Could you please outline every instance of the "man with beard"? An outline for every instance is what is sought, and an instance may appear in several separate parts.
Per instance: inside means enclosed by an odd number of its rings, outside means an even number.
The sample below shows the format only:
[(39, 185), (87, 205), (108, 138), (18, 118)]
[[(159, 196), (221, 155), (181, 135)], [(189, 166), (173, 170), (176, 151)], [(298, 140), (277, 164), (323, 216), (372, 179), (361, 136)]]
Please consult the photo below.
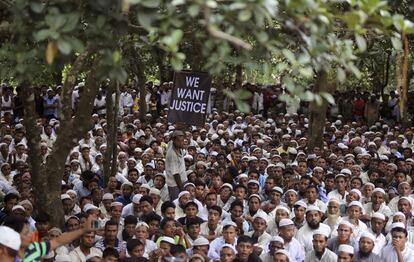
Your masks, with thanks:
[(327, 248), (328, 235), (327, 232), (322, 231), (320, 230), (316, 230), (313, 235), (313, 250), (306, 253), (305, 262), (325, 262), (336, 261), (337, 259), (337, 255), (333, 252)]
[(320, 210), (317, 206), (313, 206), (311, 205), (307, 207), (306, 214), (306, 224), (297, 231), (296, 236), (296, 237), (300, 243), (304, 246), (306, 252), (311, 251), (312, 249), (312, 245), (313, 235), (314, 231), (319, 229), (321, 230), (325, 230), (330, 236), (331, 229), (330, 231), (330, 227), (322, 223), (321, 222), (322, 214)]
[(347, 221), (342, 221), (339, 225), (337, 230), (338, 236), (330, 239), (329, 240), (327, 245), (329, 249), (336, 253), (338, 251), (338, 247), (343, 244), (349, 245), (353, 247), (355, 249), (357, 249), (358, 245), (356, 241), (352, 237), (353, 228), (351, 224)]
[(362, 218), (363, 222), (365, 219), (366, 221), (370, 220), (373, 213), (380, 213), (384, 215), (386, 217), (390, 217), (392, 216), (392, 212), (390, 208), (386, 205), (385, 200), (386, 192), (381, 188), (375, 188), (372, 192), (371, 198), (371, 202), (368, 203), (364, 205), (365, 214)]
[(95, 234), (95, 232), (88, 232), (90, 233), (85, 233), (80, 239), (80, 245), (68, 254), (70, 255), (71, 261), (77, 262), (80, 261), (85, 261), (87, 256), (93, 255), (102, 256), (102, 251), (94, 246)]
[(295, 227), (293, 221), (289, 219), (281, 219), (279, 223), (279, 232), (280, 238), (281, 236), (284, 241), (284, 248), (289, 254), (290, 260), (288, 261), (295, 262), (301, 262), (303, 261), (305, 256), (303, 247), (301, 244), (294, 236)]
[(354, 260), (355, 258), (355, 262), (379, 262), (383, 261), (381, 257), (376, 254), (372, 252), (374, 248), (375, 244), (375, 236), (372, 234), (368, 232), (363, 232), (361, 235), (359, 242), (359, 250), (355, 255)]
[(340, 215), (340, 201), (335, 198), (331, 198), (333, 199), (330, 199), (327, 205), (327, 217), (324, 221), (323, 223), (329, 226), (331, 230), (331, 236), (337, 236), (337, 232), (336, 229), (338, 228), (339, 224), (342, 220), (342, 218)]

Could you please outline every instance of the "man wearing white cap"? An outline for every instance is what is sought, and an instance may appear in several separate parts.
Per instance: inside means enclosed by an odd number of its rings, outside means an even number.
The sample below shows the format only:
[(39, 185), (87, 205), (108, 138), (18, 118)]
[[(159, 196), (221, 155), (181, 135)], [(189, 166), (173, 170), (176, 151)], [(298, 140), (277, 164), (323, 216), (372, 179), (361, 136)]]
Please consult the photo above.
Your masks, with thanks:
[(167, 184), (171, 202), (177, 198), (180, 191), (184, 190), (183, 186), (187, 181), (186, 169), (185, 165), (183, 148), (184, 146), (184, 133), (179, 130), (174, 130), (171, 136), (172, 141), (169, 142), (166, 157), (165, 163), (166, 179)]
[(260, 210), (260, 211), (257, 212), (255, 216), (253, 216), (253, 222), (252, 224), (253, 230), (249, 232), (245, 233), (245, 234), (253, 239), (255, 243), (257, 243), (262, 246), (267, 246), (272, 237), (271, 236), (270, 234), (266, 233), (266, 232), (268, 217), (264, 212)]
[(223, 227), (222, 236), (216, 239), (210, 243), (210, 248), (208, 253), (208, 257), (211, 259), (219, 259), (220, 257), (220, 251), (222, 247), (224, 244), (228, 244), (232, 246), (234, 250), (235, 250), (237, 242), (237, 224), (231, 221), (226, 221), (224, 222), (223, 223)]
[(313, 250), (310, 251), (306, 253), (305, 262), (325, 262), (336, 261), (337, 259), (337, 255), (333, 252), (327, 248), (328, 235), (327, 232), (325, 232), (321, 230), (316, 230), (313, 234)]
[(331, 198), (328, 202), (327, 207), (327, 214), (326, 212), (327, 217), (324, 221), (323, 223), (329, 226), (331, 230), (331, 236), (337, 236), (337, 231), (336, 229), (338, 228), (339, 224), (343, 219), (340, 215), (340, 202), (339, 200), (335, 198)]
[(20, 236), (17, 232), (10, 228), (5, 226), (0, 226), (0, 261), (5, 262), (14, 262), (20, 248), (21, 242)]
[(385, 217), (389, 217), (392, 216), (392, 212), (390, 208), (386, 205), (385, 200), (386, 193), (385, 192), (382, 188), (375, 188), (372, 192), (371, 198), (371, 202), (368, 203), (364, 205), (365, 214), (363, 217), (368, 220), (372, 218), (370, 217), (375, 213), (382, 213)]
[(377, 262), (382, 261), (381, 257), (373, 252), (373, 251), (375, 244), (375, 236), (372, 234), (368, 232), (363, 232), (360, 237), (359, 242), (359, 250), (355, 255), (355, 261), (360, 262), (358, 261), (369, 262)]
[(384, 215), (380, 213), (374, 213), (371, 217), (371, 226), (368, 231), (368, 232), (373, 234), (375, 238), (374, 242), (376, 243), (372, 252), (379, 255), (380, 254), (382, 249), (384, 248), (387, 243), (386, 237), (385, 237), (383, 233), (382, 233), (385, 227), (386, 219)]
[(348, 216), (344, 218), (344, 220), (350, 222), (352, 225), (353, 233), (353, 237), (358, 238), (360, 234), (368, 229), (367, 225), (363, 222), (360, 219), (363, 213), (363, 207), (360, 201), (351, 201), (353, 202), (349, 203), (347, 211), (348, 215)]
[(353, 228), (351, 224), (347, 221), (342, 221), (339, 225), (337, 230), (338, 234), (338, 236), (329, 239), (327, 244), (328, 248), (334, 252), (337, 252), (340, 245), (342, 244), (346, 244), (352, 246), (356, 249), (358, 246), (358, 244), (352, 236)]
[(385, 262), (403, 262), (414, 261), (414, 253), (413, 249), (409, 246), (407, 238), (408, 234), (403, 223), (398, 222), (392, 224), (391, 235), (392, 239), (386, 247), (382, 251), (381, 256)]
[(303, 262), (305, 255), (304, 250), (302, 245), (294, 236), (295, 231), (295, 227), (293, 221), (285, 218), (280, 220), (279, 225), (279, 235), (284, 241), (284, 246), (285, 250), (289, 252), (290, 257), (289, 255), (291, 261)]
[(351, 262), (353, 261), (354, 253), (354, 249), (352, 246), (343, 244), (338, 247), (338, 255), (337, 253), (338, 258), (337, 261), (340, 262)]
[(313, 206), (311, 205), (307, 207), (306, 214), (306, 224), (297, 231), (296, 236), (296, 237), (300, 243), (304, 246), (305, 250), (305, 252), (311, 251), (313, 247), (312, 241), (313, 239), (313, 232), (316, 230), (322, 230), (327, 231), (329, 236), (330, 234), (330, 227), (322, 223), (321, 222), (322, 214), (320, 210), (317, 206)]
[(284, 239), (279, 236), (273, 236), (270, 241), (268, 245), (268, 252), (262, 252), (261, 256), (260, 254), (260, 260), (261, 258), (262, 262), (273, 262), (273, 258), (276, 251), (284, 248)]

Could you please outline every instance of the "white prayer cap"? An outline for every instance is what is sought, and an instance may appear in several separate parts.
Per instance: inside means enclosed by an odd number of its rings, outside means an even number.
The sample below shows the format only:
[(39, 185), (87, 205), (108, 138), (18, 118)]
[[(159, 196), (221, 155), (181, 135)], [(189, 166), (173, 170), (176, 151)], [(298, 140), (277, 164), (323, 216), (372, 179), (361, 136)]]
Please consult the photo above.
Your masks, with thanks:
[(135, 194), (133, 197), (132, 202), (135, 204), (139, 204), (139, 202), (142, 196), (142, 194)]
[(342, 252), (347, 253), (353, 255), (354, 253), (354, 248), (352, 246), (343, 244), (341, 245), (339, 245), (338, 250), (338, 252)]
[(341, 204), (339, 200), (340, 199), (338, 199), (334, 197), (333, 197), (328, 200), (328, 204), (330, 202), (335, 202), (339, 204)]
[(70, 199), (71, 201), (71, 198), (69, 194), (62, 194), (61, 196), (61, 200)]
[(191, 195), (190, 194), (189, 191), (183, 191), (179, 193), (178, 198), (178, 199), (187, 194)]
[(113, 207), (117, 206), (121, 206), (122, 208), (123, 204), (121, 202), (115, 201), (116, 202), (112, 202), (110, 206)]
[(373, 234), (370, 233), (366, 231), (365, 231), (361, 234), (360, 239), (364, 237), (367, 238), (368, 238), (374, 242), (375, 245), (375, 240), (376, 240)]
[(271, 191), (275, 191), (281, 193), (279, 194), (283, 195), (283, 189), (277, 186), (276, 186), (274, 187), (273, 187)]
[(259, 218), (263, 219), (266, 223), (266, 225), (269, 218), (266, 213), (262, 212), (257, 212), (253, 217), (253, 219)]
[(401, 200), (405, 200), (408, 201), (411, 206), (413, 206), (413, 199), (412, 198), (403, 196), (404, 197), (399, 197), (401, 198), (397, 201), (400, 202)]
[(279, 227), (281, 227), (290, 225), (294, 225), (293, 221), (290, 219), (281, 219), (279, 223)]
[(343, 169), (339, 172), (342, 174), (343, 174), (351, 176), (352, 174), (351, 170), (346, 168)]
[(151, 188), (149, 192), (149, 194), (154, 194), (160, 196), (161, 194), (160, 190), (156, 188)]
[(362, 192), (361, 194), (360, 190), (353, 188), (355, 189), (350, 190), (350, 192), (352, 192), (356, 193), (359, 197), (361, 200), (362, 196)]
[(371, 219), (375, 218), (380, 219), (384, 221), (386, 220), (385, 215), (381, 213), (377, 212), (375, 212), (371, 217)]
[(307, 205), (306, 214), (307, 212), (316, 211), (321, 212), (320, 208), (317, 206), (313, 205), (309, 205), (308, 207)]
[(173, 238), (165, 236), (161, 237), (160, 243), (161, 242), (166, 242), (170, 244), (175, 245), (175, 240)]
[(226, 220), (222, 222), (222, 226), (223, 228), (227, 226), (232, 226), (236, 228), (237, 228), (237, 224), (234, 222), (230, 220)]
[(362, 210), (363, 208), (363, 207), (361, 203), (362, 202), (357, 201), (353, 201), (348, 205), (348, 209), (349, 208), (353, 206), (357, 206), (361, 208)]
[(202, 246), (209, 245), (210, 243), (206, 238), (199, 236), (201, 237), (198, 237), (195, 241), (194, 239), (193, 246)]
[(391, 224), (391, 229), (397, 228), (401, 228), (405, 229), (405, 224), (401, 222), (396, 222)]
[(105, 193), (102, 198), (102, 200), (114, 200), (113, 194), (109, 193)]
[(384, 190), (385, 189), (379, 188), (375, 188), (372, 192), (373, 195), (375, 192), (380, 192), (385, 195), (386, 194)]
[(278, 206), (275, 208), (275, 212), (277, 212), (277, 210), (283, 210), (289, 214), (290, 214), (290, 211), (287, 207), (283, 206)]
[(229, 188), (232, 192), (233, 190), (233, 186), (229, 183), (225, 183), (220, 187), (219, 191), (220, 190), (225, 187)]
[(284, 241), (282, 237), (278, 236), (273, 236), (270, 241), (271, 242), (279, 242), (284, 244)]
[(143, 226), (147, 228), (148, 229), (149, 229), (149, 225), (145, 222), (138, 222), (136, 226), (136, 228)]
[(325, 231), (327, 230), (322, 230), (321, 228), (319, 229), (314, 231), (313, 234), (314, 235), (322, 235), (326, 237), (327, 238), (329, 238), (329, 232)]
[(85, 213), (91, 210), (98, 210), (100, 209), (96, 206), (92, 204), (89, 203), (85, 205), (83, 209), (83, 213), (84, 211)]
[(353, 229), (353, 225), (349, 222), (345, 220), (343, 220), (339, 223), (338, 227), (342, 225), (344, 225), (348, 227), (352, 230)]
[(294, 208), (296, 206), (300, 206), (305, 208), (306, 210), (307, 206), (307, 205), (304, 201), (300, 200), (294, 203)]
[(282, 254), (286, 256), (288, 259), (290, 256), (290, 255), (287, 251), (283, 249), (278, 249), (280, 250), (275, 251), (275, 254)]
[(369, 182), (366, 183), (362, 186), (365, 187), (370, 186), (375, 188), (375, 185), (373, 183)]

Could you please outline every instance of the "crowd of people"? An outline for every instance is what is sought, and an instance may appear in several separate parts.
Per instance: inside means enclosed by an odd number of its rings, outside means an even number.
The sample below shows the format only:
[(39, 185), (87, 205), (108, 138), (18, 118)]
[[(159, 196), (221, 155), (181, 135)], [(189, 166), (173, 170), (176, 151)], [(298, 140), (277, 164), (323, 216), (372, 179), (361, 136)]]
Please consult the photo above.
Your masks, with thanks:
[[(50, 215), (38, 211), (32, 189), (26, 130), (23, 124), (24, 108), (20, 90), (2, 84), (1, 96), (0, 185), (3, 206), (0, 212), (0, 261), (36, 261), (85, 262), (134, 261), (199, 262), (216, 261), (281, 262), (346, 261), (405, 262), (414, 261), (414, 218), (413, 214), (414, 150), (413, 129), (400, 126), (398, 94), (392, 91), (388, 100), (366, 93), (335, 94), (336, 103), (329, 108), (320, 147), (309, 147), (309, 111), (306, 103), (300, 101), (296, 107), (282, 101), (279, 96), (287, 92), (282, 85), (264, 86), (247, 84), (243, 86), (254, 94), (249, 101), (253, 112), (244, 113), (237, 110), (228, 99), (220, 99), (219, 92), (213, 89), (210, 96), (206, 124), (202, 127), (179, 128), (166, 122), (173, 83), (164, 83), (159, 86), (147, 82), (147, 96), (141, 97), (134, 85), (122, 87), (119, 99), (119, 122), (116, 139), (116, 171), (106, 182), (103, 169), (108, 141), (105, 88), (94, 99), (93, 127), (69, 153), (62, 176), (61, 195), (65, 226), (52, 228)], [(54, 147), (60, 124), (60, 87), (38, 87), (35, 100), (39, 126), (42, 130), (40, 147), (44, 165)], [(83, 84), (79, 83), (72, 93), (72, 107), (75, 111), (82, 93)], [(145, 99), (149, 112), (144, 118), (140, 114), (140, 99)]]

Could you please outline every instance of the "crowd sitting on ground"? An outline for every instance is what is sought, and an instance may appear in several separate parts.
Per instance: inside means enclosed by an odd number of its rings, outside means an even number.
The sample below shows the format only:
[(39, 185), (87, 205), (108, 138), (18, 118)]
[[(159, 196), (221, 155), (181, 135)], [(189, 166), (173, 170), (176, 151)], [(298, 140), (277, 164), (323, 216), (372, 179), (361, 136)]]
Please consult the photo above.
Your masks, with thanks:
[[(178, 128), (165, 121), (173, 83), (165, 83), (160, 86), (147, 83), (148, 96), (141, 98), (134, 86), (122, 86), (119, 102), (120, 119), (117, 134), (116, 172), (106, 182), (103, 168), (107, 142), (106, 100), (105, 89), (101, 90), (94, 102), (93, 127), (69, 153), (62, 176), (61, 195), (65, 224), (63, 228), (51, 227), (50, 215), (38, 211), (32, 189), (26, 132), (23, 122), (24, 112), (20, 91), (3, 84), (1, 93), (0, 186), (3, 203), (0, 216), (0, 261), (82, 261), (176, 261), (183, 262), (232, 261), (279, 262), (348, 261), (403, 262), (414, 261), (414, 218), (413, 214), (414, 148), (413, 130), (400, 125), (398, 95), (392, 91), (390, 100), (380, 102), (375, 95), (336, 96), (338, 103), (330, 107), (319, 146), (309, 146), (308, 105), (301, 102), (299, 108), (293, 108), (279, 99), (285, 91), (281, 85), (265, 87), (246, 85), (253, 93), (250, 113), (243, 113), (233, 108), (231, 102), (224, 100), (219, 111), (216, 107), (219, 102), (214, 89), (209, 100), (209, 113), (204, 127)], [(36, 95), (36, 107), (42, 132), (40, 146), (44, 164), (56, 142), (56, 133), (59, 129), (60, 90), (59, 86), (48, 89), (42, 86)], [(72, 109), (76, 109), (83, 87), (81, 82), (72, 93)], [(140, 118), (139, 102), (145, 98), (150, 114)]]

